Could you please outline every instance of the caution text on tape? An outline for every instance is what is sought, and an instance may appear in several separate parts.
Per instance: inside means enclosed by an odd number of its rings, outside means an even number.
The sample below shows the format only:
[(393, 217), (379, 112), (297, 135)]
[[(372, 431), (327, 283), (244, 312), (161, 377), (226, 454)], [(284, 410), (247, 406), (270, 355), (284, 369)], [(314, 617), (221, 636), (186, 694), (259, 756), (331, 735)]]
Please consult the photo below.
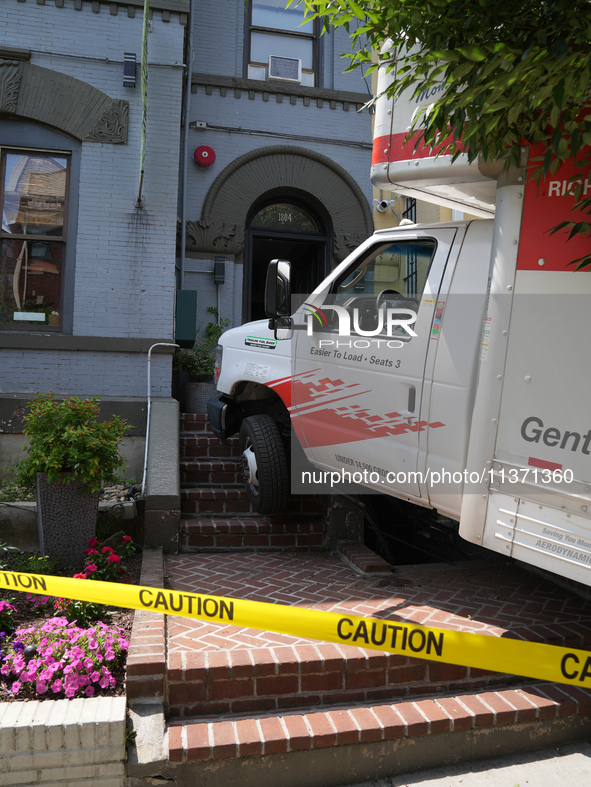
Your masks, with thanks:
[(54, 596), (132, 609), (145, 610), (217, 623), (280, 633), (312, 640), (324, 641), (400, 654), (412, 657), (591, 688), (591, 653), (583, 650), (499, 637), (429, 627), (397, 620), (362, 617), (299, 607), (178, 591), (89, 580), (0, 571), (0, 589)]

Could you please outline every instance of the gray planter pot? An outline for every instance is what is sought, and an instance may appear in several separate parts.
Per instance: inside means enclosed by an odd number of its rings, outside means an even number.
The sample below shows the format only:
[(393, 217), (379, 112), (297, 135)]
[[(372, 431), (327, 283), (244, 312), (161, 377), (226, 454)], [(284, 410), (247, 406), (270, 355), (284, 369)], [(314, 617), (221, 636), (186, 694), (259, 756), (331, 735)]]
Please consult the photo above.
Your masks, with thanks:
[(181, 403), (182, 413), (204, 414), (207, 412), (207, 401), (217, 395), (216, 385), (212, 382), (189, 382), (184, 384), (182, 391)]
[(83, 483), (75, 479), (68, 484), (61, 481), (48, 482), (46, 473), (37, 473), (36, 491), (37, 495), (37, 516), (41, 554), (69, 564), (76, 569), (82, 568), (84, 561), (83, 551), (87, 548), (89, 539), (95, 536), (100, 491), (89, 493), (79, 493)]

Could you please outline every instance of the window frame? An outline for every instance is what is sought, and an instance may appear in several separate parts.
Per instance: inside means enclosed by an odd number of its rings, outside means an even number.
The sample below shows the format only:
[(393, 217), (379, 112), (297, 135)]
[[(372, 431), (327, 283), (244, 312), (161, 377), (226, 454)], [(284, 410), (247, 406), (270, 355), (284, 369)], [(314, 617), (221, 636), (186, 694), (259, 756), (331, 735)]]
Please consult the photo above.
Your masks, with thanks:
[(267, 67), (269, 62), (263, 63), (251, 60), (251, 34), (254, 32), (289, 36), (305, 40), (312, 40), (312, 69), (307, 69), (302, 66), (302, 73), (312, 74), (314, 79), (314, 87), (318, 87), (320, 83), (319, 70), (319, 64), (320, 60), (319, 53), (318, 19), (313, 19), (313, 32), (309, 33), (272, 28), (252, 24), (253, 2), (251, 1), (248, 5), (246, 24), (247, 39), (245, 50), (246, 55), (245, 60), (246, 72), (244, 77), (248, 78), (248, 69), (250, 65), (262, 67)]
[(34, 122), (17, 119), (0, 118), (0, 129), (2, 141), (0, 149), (0, 211), (3, 206), (5, 183), (5, 153), (17, 152), (27, 155), (53, 156), (67, 159), (66, 182), (62, 236), (28, 236), (3, 232), (0, 224), (0, 241), (9, 240), (19, 240), (64, 243), (64, 252), (62, 260), (61, 283), (59, 302), (59, 321), (57, 325), (49, 325), (41, 322), (30, 324), (17, 322), (0, 323), (0, 333), (32, 333), (73, 334), (74, 296), (74, 282), (79, 199), (78, 188), (80, 176), (81, 142), (58, 131)]
[[(64, 279), (67, 248), (69, 199), (71, 168), (71, 153), (65, 151), (0, 145), (0, 211), (4, 210), (6, 170), (7, 156), (11, 154), (18, 154), (32, 156), (49, 157), (53, 156), (66, 159), (66, 172), (62, 230), (60, 236), (52, 235), (35, 235), (27, 233), (9, 233), (4, 231), (0, 221), (0, 249), (5, 241), (23, 241), (23, 243), (31, 244), (35, 242), (48, 243), (59, 243), (63, 245), (62, 262), (62, 270), (60, 274), (59, 319), (57, 326), (39, 322), (29, 323), (17, 323), (19, 331), (37, 331), (41, 329), (56, 332), (61, 332), (62, 328), (64, 293)], [(14, 321), (10, 323), (0, 323), (0, 328), (15, 325)]]

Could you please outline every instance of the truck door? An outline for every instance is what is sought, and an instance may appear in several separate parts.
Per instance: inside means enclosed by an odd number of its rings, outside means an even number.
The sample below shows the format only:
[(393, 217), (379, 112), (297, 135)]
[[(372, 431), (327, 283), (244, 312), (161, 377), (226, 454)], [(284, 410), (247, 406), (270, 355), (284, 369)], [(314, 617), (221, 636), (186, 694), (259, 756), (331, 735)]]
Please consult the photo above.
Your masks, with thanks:
[[(456, 230), (448, 227), (395, 233), (380, 239), (353, 261), (333, 280), (329, 290), (314, 293), (297, 313), (307, 324), (306, 330), (296, 331), (292, 397), (294, 426), (310, 460), (320, 468), (343, 473), (342, 491), (350, 480), (381, 492), (394, 491), (407, 497), (420, 498), (421, 492), (417, 471), (420, 434), (429, 426), (435, 428), (444, 425), (421, 420), (421, 402), (427, 354), (431, 339), (437, 337), (441, 318), (437, 296)], [(406, 324), (388, 324), (388, 318), (404, 320)], [(346, 328), (349, 315), (350, 331)]]

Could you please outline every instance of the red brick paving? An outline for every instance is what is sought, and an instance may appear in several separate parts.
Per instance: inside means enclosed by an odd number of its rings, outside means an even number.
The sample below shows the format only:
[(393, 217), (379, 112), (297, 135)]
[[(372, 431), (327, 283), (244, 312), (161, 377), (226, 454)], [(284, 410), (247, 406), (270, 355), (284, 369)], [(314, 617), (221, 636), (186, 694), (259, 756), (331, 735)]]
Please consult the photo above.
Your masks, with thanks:
[[(354, 614), (416, 622), (437, 627), (500, 636), (510, 630), (522, 637), (533, 638), (534, 628), (544, 627), (546, 639), (552, 635), (553, 627), (560, 627), (559, 637), (580, 636), (579, 620), (591, 617), (591, 604), (516, 566), (493, 561), (476, 561), (452, 567), (437, 565), (402, 567), (390, 577), (363, 577), (336, 555), (287, 553), (263, 553), (178, 555), (167, 557), (167, 571), (172, 587), (179, 590), (240, 598)], [(269, 648), (273, 651), (291, 645), (306, 644), (307, 640), (269, 632), (173, 617), (168, 620), (169, 651), (201, 651)]]

